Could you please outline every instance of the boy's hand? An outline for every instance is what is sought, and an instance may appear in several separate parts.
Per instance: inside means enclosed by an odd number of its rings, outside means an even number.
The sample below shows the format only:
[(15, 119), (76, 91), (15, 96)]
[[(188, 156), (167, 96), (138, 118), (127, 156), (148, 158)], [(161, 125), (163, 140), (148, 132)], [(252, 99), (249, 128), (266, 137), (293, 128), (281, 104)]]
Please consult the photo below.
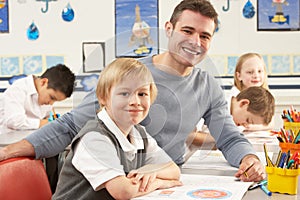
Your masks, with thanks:
[(181, 181), (177, 180), (161, 180), (162, 183), (158, 189), (166, 189), (178, 186), (182, 186), (183, 184)]
[(141, 181), (140, 187), (139, 190), (140, 192), (144, 192), (147, 191), (150, 186), (156, 179), (156, 172), (148, 173), (139, 173), (138, 170), (133, 170), (128, 173), (127, 178), (129, 178), (131, 179), (133, 184), (137, 184)]
[(48, 123), (48, 119), (43, 119), (39, 121), (41, 122), (40, 123), (39, 128), (40, 128)]

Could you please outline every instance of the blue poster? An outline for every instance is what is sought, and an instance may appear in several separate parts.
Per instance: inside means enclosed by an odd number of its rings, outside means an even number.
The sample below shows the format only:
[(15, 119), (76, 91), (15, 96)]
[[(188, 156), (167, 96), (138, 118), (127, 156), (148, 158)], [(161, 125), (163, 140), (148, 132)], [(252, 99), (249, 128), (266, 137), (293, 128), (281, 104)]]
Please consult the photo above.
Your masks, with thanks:
[(289, 31), (296, 31), (300, 30), (300, 16), (299, 12), (300, 8), (299, 0), (279, 0), (281, 1), (275, 0), (257, 0), (258, 8), (258, 16), (257, 25), (259, 26), (256, 28), (260, 31), (272, 31), (276, 30), (280, 31), (284, 30)]
[(116, 53), (116, 57), (141, 57), (146, 56), (153, 55), (158, 53), (158, 0), (115, 0), (115, 29)]
[(8, 16), (8, 0), (0, 0), (0, 32), (5, 33), (9, 32), (9, 28), (8, 23), (9, 25)]

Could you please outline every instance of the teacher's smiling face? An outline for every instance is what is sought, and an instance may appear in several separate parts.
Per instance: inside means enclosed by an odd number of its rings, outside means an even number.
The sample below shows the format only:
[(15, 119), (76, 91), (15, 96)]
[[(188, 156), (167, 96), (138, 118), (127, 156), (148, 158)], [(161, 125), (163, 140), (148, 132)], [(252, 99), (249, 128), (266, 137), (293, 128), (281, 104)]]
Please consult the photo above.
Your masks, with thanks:
[(169, 39), (168, 48), (170, 53), (174, 59), (178, 64), (183, 65), (188, 67), (193, 66), (197, 64), (204, 59), (210, 46), (210, 45), (215, 28), (214, 20), (208, 17), (201, 15), (200, 13), (189, 10), (182, 11), (182, 13), (175, 25), (175, 27), (171, 22), (167, 22), (165, 25), (167, 36)]

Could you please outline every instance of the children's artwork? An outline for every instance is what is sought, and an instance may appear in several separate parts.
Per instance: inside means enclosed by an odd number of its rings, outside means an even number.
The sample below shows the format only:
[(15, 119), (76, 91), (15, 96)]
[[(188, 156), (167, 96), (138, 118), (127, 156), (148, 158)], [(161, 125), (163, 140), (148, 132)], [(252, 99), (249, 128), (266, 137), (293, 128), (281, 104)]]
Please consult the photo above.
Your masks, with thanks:
[(249, 19), (253, 17), (255, 14), (255, 9), (251, 1), (249, 0), (248, 0), (244, 6), (243, 9), (243, 15), (245, 18), (249, 18)]
[(2, 75), (6, 76), (7, 75), (9, 76), (14, 75), (21, 74), (19, 58), (18, 56), (14, 56), (10, 57), (2, 57), (0, 58), (1, 74)]
[(269, 65), (268, 55), (261, 55), (264, 61), (266, 69), (266, 73), (269, 74), (270, 74)]
[(83, 63), (83, 72), (88, 73), (95, 72), (99, 72), (104, 69), (105, 63), (105, 43), (103, 42), (84, 42), (82, 43)]
[(50, 68), (58, 64), (64, 64), (64, 56), (45, 56), (46, 60), (46, 68)]
[(257, 0), (258, 13), (257, 22), (257, 27), (258, 31), (269, 31), (278, 30), (295, 31), (300, 30), (300, 15), (299, 11), (300, 9), (300, 5), (299, 0)]
[(39, 35), (39, 30), (35, 23), (33, 21), (28, 28), (27, 31), (27, 38), (30, 40), (34, 40), (38, 39), (40, 34)]
[(271, 74), (274, 75), (286, 75), (290, 74), (290, 67), (291, 63), (290, 60), (290, 56), (288, 55), (274, 55), (272, 56), (271, 57)]
[(94, 89), (98, 82), (98, 78), (99, 76), (95, 74), (94, 74), (87, 76), (82, 79), (81, 84), (83, 86), (83, 90), (86, 91), (92, 91), (90, 90)]
[(77, 75), (76, 78), (75, 83), (76, 81), (76, 91), (86, 91), (84, 92), (90, 91), (95, 88), (95, 87), (97, 84), (99, 75), (97, 74), (93, 74), (89, 75)]
[(230, 75), (234, 75), (235, 70), (237, 61), (239, 57), (237, 56), (228, 56), (227, 61), (228, 62), (227, 69), (227, 74)]
[(40, 74), (46, 69), (54, 66), (58, 64), (64, 64), (65, 60), (64, 56), (56, 55), (38, 55), (30, 56), (19, 55), (15, 56), (0, 56), (0, 75), (3, 76), (12, 76), (22, 74), (28, 75), (31, 74), (36, 74), (36, 75)]
[(233, 176), (213, 176), (209, 175), (187, 174), (181, 174), (181, 179), (183, 186), (166, 189), (161, 190), (157, 190), (149, 194), (133, 199), (136, 200), (150, 200), (154, 199), (158, 200), (162, 199), (166, 200), (167, 199), (189, 200), (198, 199), (213, 200), (217, 199), (228, 200), (241, 200), (247, 191), (249, 187), (253, 182), (248, 182), (236, 181), (236, 178)]
[(42, 56), (38, 56), (40, 55), (36, 56), (24, 56), (23, 59), (23, 73), (27, 75), (32, 74), (39, 74), (43, 72), (43, 67)]
[(115, 0), (115, 30), (116, 57), (141, 57), (151, 55), (158, 54), (158, 0), (149, 0), (145, 1), (141, 0)]
[(299, 74), (300, 72), (300, 55), (294, 55), (293, 58), (293, 72)]
[(8, 0), (0, 0), (0, 33), (5, 33), (9, 32), (9, 24), (8, 15), (9, 17), (8, 12)]
[(74, 12), (73, 8), (71, 6), (69, 2), (66, 7), (65, 5), (65, 9), (64, 7), (62, 13), (62, 18), (64, 21), (69, 22), (73, 20), (75, 15)]

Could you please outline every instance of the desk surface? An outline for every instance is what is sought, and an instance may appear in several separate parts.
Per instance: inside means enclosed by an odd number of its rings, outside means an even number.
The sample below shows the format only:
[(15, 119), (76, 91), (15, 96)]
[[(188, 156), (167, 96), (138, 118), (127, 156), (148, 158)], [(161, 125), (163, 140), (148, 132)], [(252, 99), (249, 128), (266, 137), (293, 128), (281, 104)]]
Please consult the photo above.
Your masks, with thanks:
[(26, 137), (28, 135), (35, 131), (36, 130), (14, 130), (1, 127), (0, 128), (0, 147), (4, 147), (5, 146), (19, 141)]
[[(243, 198), (243, 200), (272, 200), (295, 200), (300, 199), (300, 188), (298, 183), (298, 193), (297, 195), (288, 195), (276, 193), (272, 193), (272, 196), (268, 196), (259, 188), (249, 191), (248, 190)], [(216, 168), (217, 167), (205, 168), (198, 168), (194, 166), (190, 166), (184, 165), (182, 167), (182, 173), (185, 174), (197, 174), (208, 175), (229, 176), (234, 176), (237, 170), (237, 168), (224, 167), (224, 170)], [(220, 163), (224, 162), (225, 159), (220, 158)], [(196, 151), (195, 154), (197, 156), (199, 155), (199, 151)], [(298, 178), (298, 182), (300, 181), (300, 175)], [(193, 156), (189, 159), (193, 159), (194, 154)], [(194, 161), (192, 164), (195, 165)], [(226, 164), (225, 162), (224, 165)]]
[[(288, 195), (276, 193), (272, 193), (272, 196), (268, 196), (260, 189), (259, 188), (249, 191), (246, 192), (245, 195), (242, 200), (296, 200), (300, 199), (300, 189), (299, 184), (298, 185), (298, 194), (296, 195)], [(189, 170), (188, 173), (191, 174), (197, 174), (210, 175), (229, 176), (234, 176), (235, 171), (231, 171), (211, 170), (201, 170), (201, 172), (198, 170)], [(300, 179), (298, 176), (298, 183), (299, 183)], [(185, 172), (184, 169), (182, 173), (186, 173), (186, 170)]]
[[(251, 200), (255, 199), (264, 200), (295, 200), (300, 199), (300, 188), (298, 183), (298, 194), (296, 195), (288, 195), (276, 193), (273, 193), (271, 197), (267, 196), (261, 189), (256, 189), (249, 191), (248, 190), (243, 198), (243, 200)], [(20, 141), (22, 139), (33, 132), (35, 131), (33, 130), (16, 130), (6, 129), (1, 127), (0, 130), (0, 148), (9, 144)], [(181, 173), (192, 174), (217, 175), (222, 176), (232, 176), (235, 174), (236, 170), (232, 169), (223, 170), (213, 169), (188, 169), (188, 170), (183, 168)], [(278, 146), (273, 144), (266, 145), (273, 150), (268, 149), (270, 152), (274, 151), (274, 153), (278, 152)], [(262, 144), (258, 143), (253, 145), (255, 149), (259, 152), (261, 151)], [(300, 181), (299, 178), (298, 176), (298, 181)]]

